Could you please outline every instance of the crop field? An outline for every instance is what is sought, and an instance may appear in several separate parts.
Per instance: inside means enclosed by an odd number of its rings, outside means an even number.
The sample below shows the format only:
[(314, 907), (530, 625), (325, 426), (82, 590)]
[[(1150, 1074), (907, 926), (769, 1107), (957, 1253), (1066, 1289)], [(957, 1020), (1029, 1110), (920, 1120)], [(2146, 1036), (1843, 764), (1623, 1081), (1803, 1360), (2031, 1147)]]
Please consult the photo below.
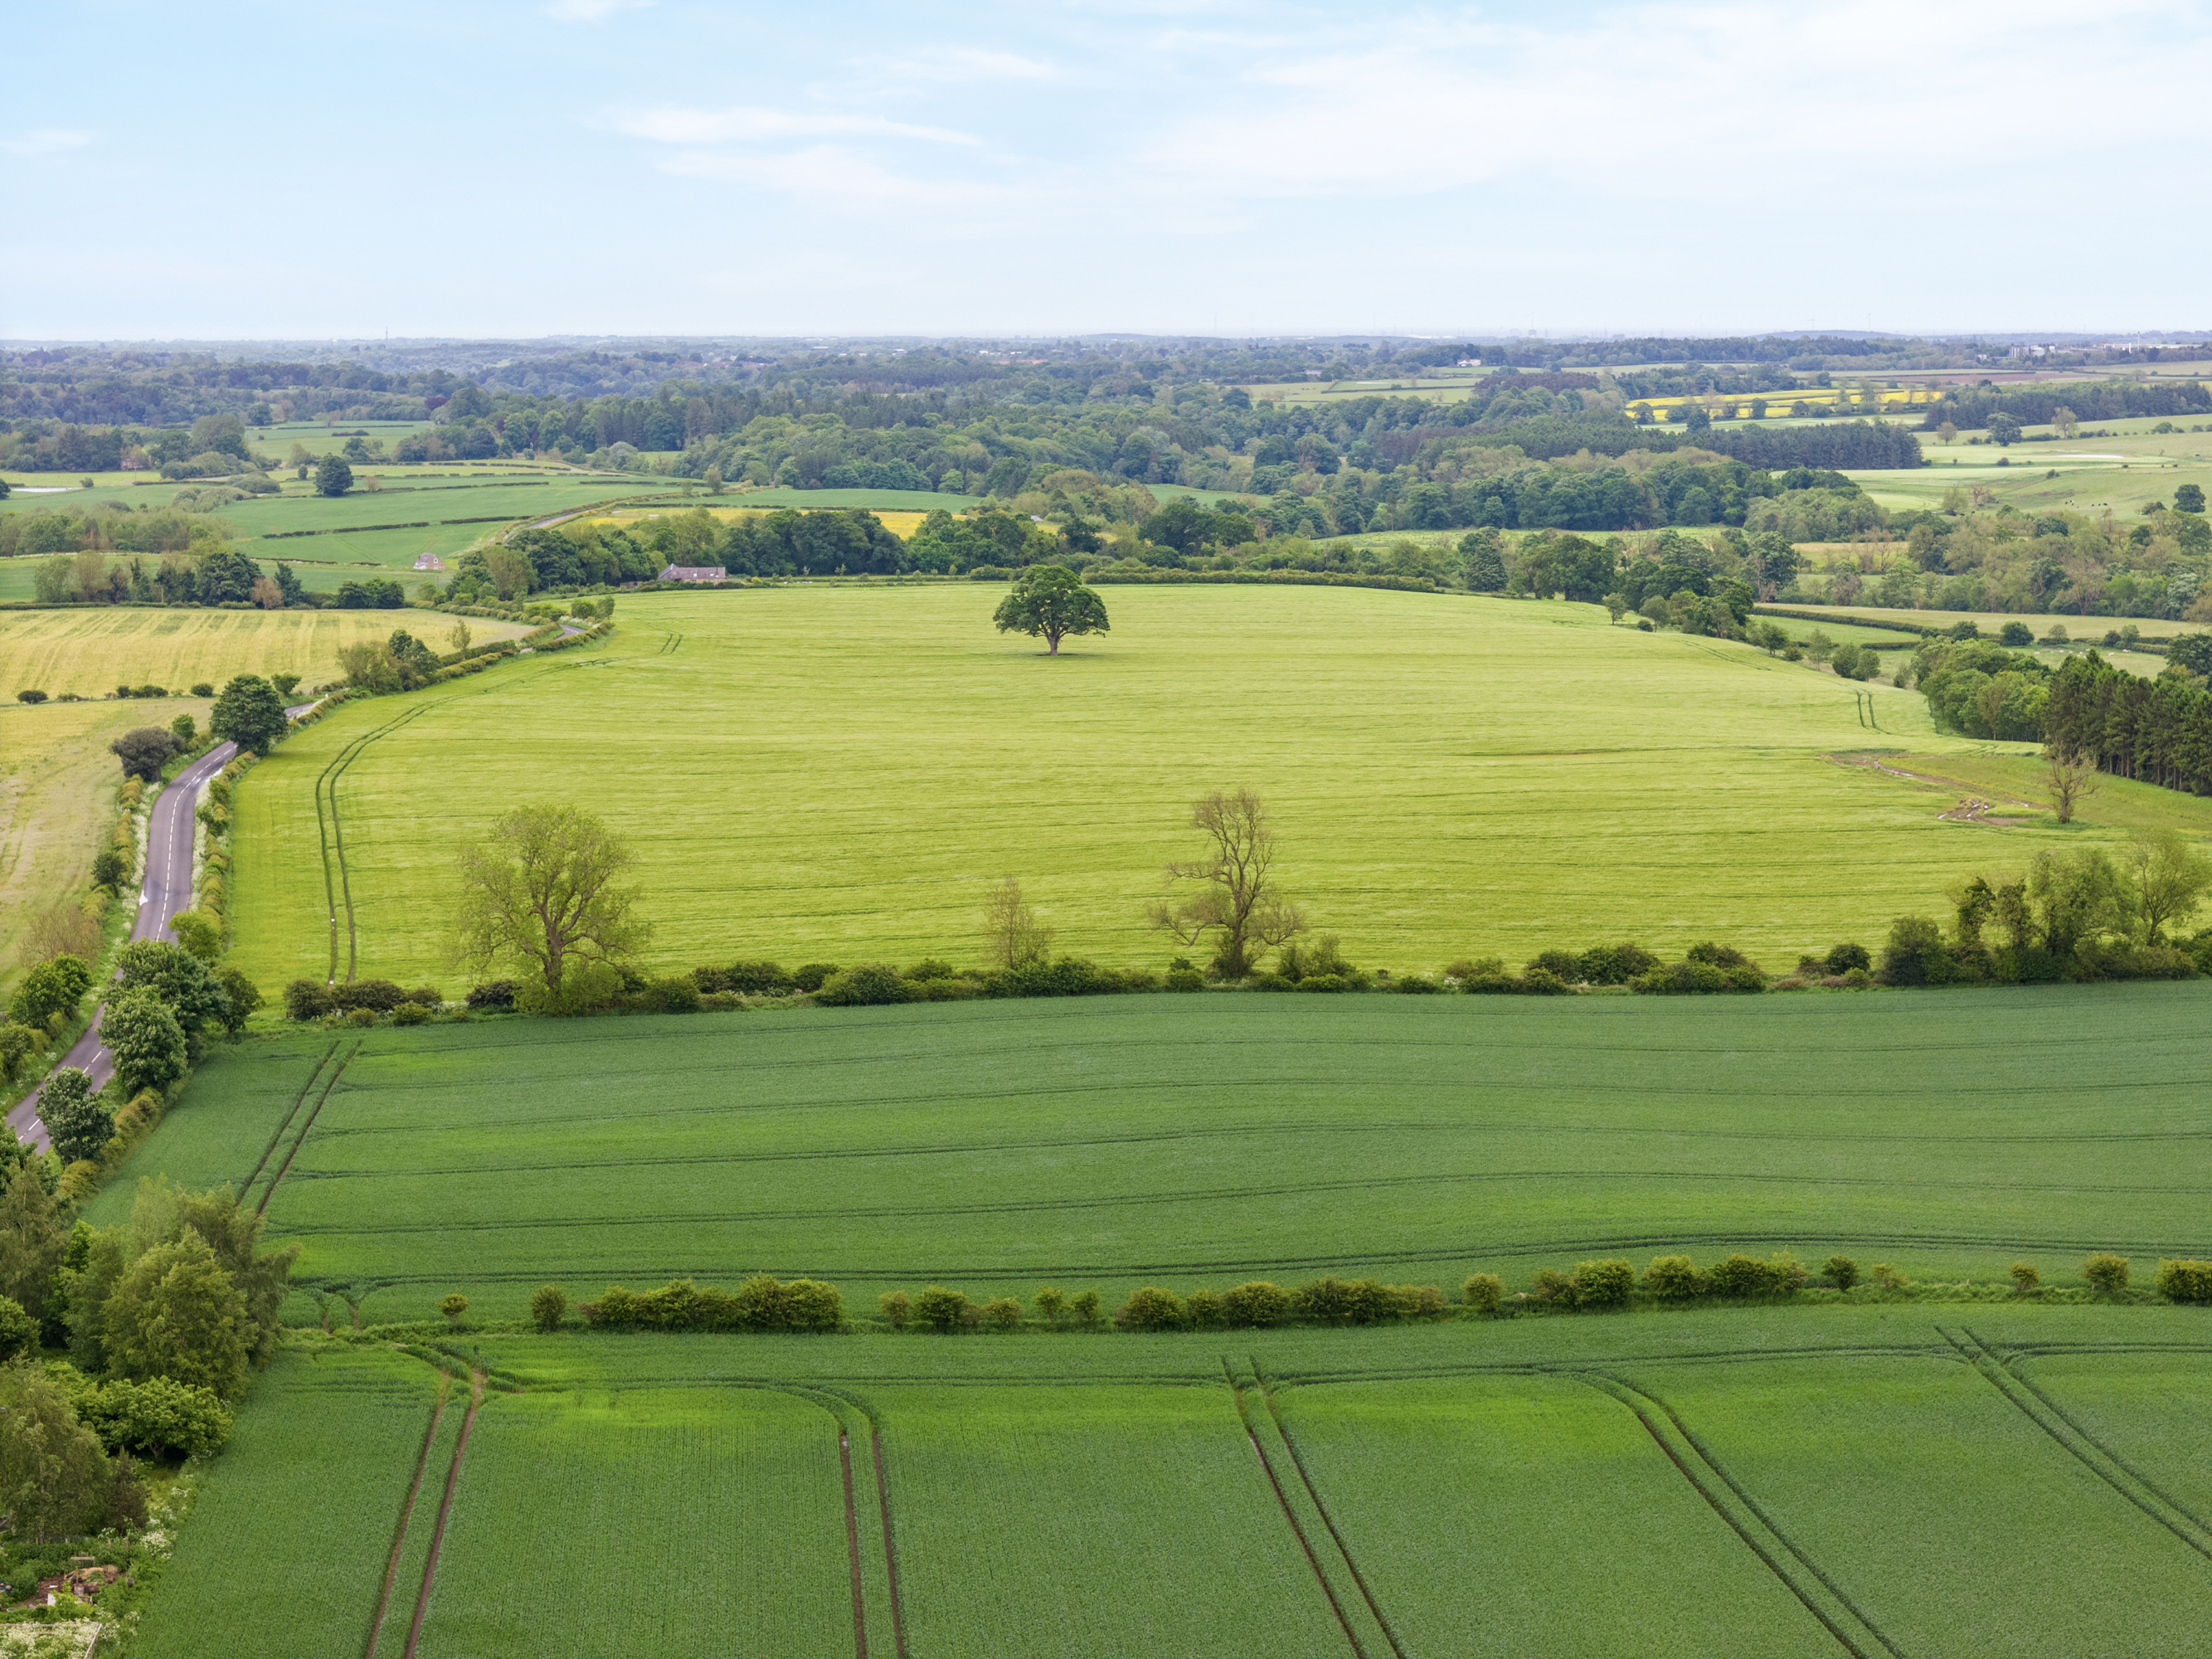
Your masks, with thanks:
[(881, 1291), (941, 1283), (983, 1297), (1096, 1286), (1113, 1302), (1145, 1282), (1181, 1290), (1333, 1273), (1455, 1286), (1472, 1270), (1526, 1276), (1594, 1255), (1790, 1249), (1815, 1264), (1837, 1250), (1929, 1280), (1997, 1279), (2023, 1257), (2062, 1282), (2092, 1249), (2132, 1255), (2147, 1277), (2160, 1256), (2212, 1255), (2210, 1186), (2197, 1169), (2204, 986), (2170, 985), (1730, 1000), (1350, 998), (1215, 994), (447, 1025), (339, 1035), (318, 1028), (221, 1049), (89, 1215), (98, 1224), (126, 1216), (137, 1176), (165, 1174), (196, 1190), (228, 1182), (265, 1207), (272, 1236), (303, 1246), (288, 1320), (420, 1318), (455, 1289), (490, 1317), (519, 1317), (532, 1289), (555, 1281), (579, 1297), (688, 1275), (726, 1284), (757, 1271), (829, 1279), (863, 1312)]
[[(452, 848), (515, 801), (568, 799), (586, 765), (595, 807), (638, 846), (654, 962), (673, 969), (759, 955), (794, 962), (974, 958), (985, 884), (1018, 874), (1066, 951), (1115, 963), (1161, 963), (1175, 951), (1144, 920), (1166, 861), (1189, 854), (1188, 802), (1212, 788), (1254, 787), (1278, 817), (1284, 887), (1361, 963), (1401, 970), (1631, 936), (1662, 951), (1719, 937), (1780, 964), (1935, 906), (1958, 875), (2059, 843), (2035, 827), (1999, 832), (1943, 822), (1914, 789), (1826, 757), (1873, 747), (1980, 753), (1990, 746), (1936, 735), (1918, 693), (1851, 683), (1734, 644), (1608, 626), (1599, 607), (1359, 590), (1109, 587), (1114, 630), (1045, 659), (1033, 641), (989, 628), (998, 589), (959, 583), (898, 588), (782, 588), (623, 599), (611, 642), (408, 698), (351, 706), (287, 743), (246, 784), (238, 896), (241, 967), (264, 984), (332, 970), (327, 886), (345, 906), (339, 971), (410, 981), (443, 974)], [(317, 806), (326, 768), (360, 742), (335, 787), (344, 847), (325, 870)], [(766, 857), (701, 856), (738, 825)], [(439, 833), (423, 834), (423, 791), (435, 787)]]
[[(366, 1344), (289, 1353), (253, 1393), (169, 1569), (141, 1640), (162, 1657), (397, 1655), (419, 1604), (423, 1652), (880, 1655), (1108, 1659), (1126, 1656), (1648, 1656), (2096, 1659), (2193, 1651), (2212, 1612), (2203, 1453), (2211, 1334), (2201, 1313), (2020, 1304), (1950, 1310), (1903, 1305), (1457, 1322), (1428, 1328), (1100, 1336), (744, 1338), (487, 1334), (449, 1349), (493, 1376), (456, 1460), (467, 1383), (456, 1376), (434, 1433), (429, 1365)], [(254, 1548), (304, 1564), (282, 1575), (238, 1571)], [(448, 1479), (453, 1498), (433, 1574), (427, 1542)]]
[[(160, 684), (177, 692), (196, 683), (221, 684), (238, 673), (294, 673), (313, 684), (337, 676), (339, 651), (360, 641), (382, 641), (396, 627), (415, 630), (441, 649), (455, 618), (412, 611), (240, 611), (193, 608), (88, 607), (0, 614), (0, 697), (26, 687), (100, 697), (123, 683)], [(521, 624), (469, 617), (471, 634), (481, 641), (517, 637), (528, 630)], [(142, 708), (140, 723), (167, 724), (173, 714), (167, 704)], [(186, 708), (204, 721), (205, 708)]]

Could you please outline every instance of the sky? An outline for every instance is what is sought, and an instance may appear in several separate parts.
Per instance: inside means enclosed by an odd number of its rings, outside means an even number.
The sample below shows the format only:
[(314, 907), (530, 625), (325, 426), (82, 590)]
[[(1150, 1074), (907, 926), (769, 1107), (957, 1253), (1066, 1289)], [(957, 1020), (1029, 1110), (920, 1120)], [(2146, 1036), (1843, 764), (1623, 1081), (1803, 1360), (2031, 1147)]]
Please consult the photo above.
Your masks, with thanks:
[(2212, 326), (2203, 181), (2212, 136), (2191, 88), (2212, 79), (2212, 1), (1875, 0), (1452, 6), (1199, 3), (699, 3), (690, 0), (381, 0), (373, 8), (74, 0), (12, 17), (0, 125), (0, 338), (96, 340), (669, 334), (1712, 333), (1797, 329), (2154, 331)]

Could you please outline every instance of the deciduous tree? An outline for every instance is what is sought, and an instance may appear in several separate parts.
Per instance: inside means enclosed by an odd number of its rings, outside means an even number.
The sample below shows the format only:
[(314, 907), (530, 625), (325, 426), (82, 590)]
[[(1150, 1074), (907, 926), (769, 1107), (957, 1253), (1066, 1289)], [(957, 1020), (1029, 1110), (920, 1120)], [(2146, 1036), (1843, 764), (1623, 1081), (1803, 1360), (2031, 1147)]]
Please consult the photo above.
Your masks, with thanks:
[(459, 888), (453, 922), (454, 961), (480, 968), (505, 960), (528, 964), (550, 994), (557, 995), (573, 966), (617, 963), (642, 948), (651, 934), (649, 926), (632, 914), (640, 893), (617, 883), (636, 860), (627, 842), (600, 819), (574, 806), (518, 807), (500, 817), (487, 840), (464, 848), (459, 858)]
[(1109, 632), (1109, 622), (1103, 599), (1063, 566), (1047, 564), (1030, 567), (1022, 574), (995, 613), (994, 623), (1000, 632), (1019, 631), (1047, 640), (1048, 654), (1056, 655), (1064, 635)]
[(149, 726), (132, 729), (111, 742), (110, 750), (118, 757), (125, 777), (137, 777), (149, 782), (158, 781), (163, 767), (179, 750), (172, 731)]
[(112, 1111), (92, 1088), (87, 1073), (73, 1067), (60, 1067), (52, 1073), (39, 1094), (38, 1109), (56, 1151), (67, 1164), (95, 1157), (113, 1133)]
[(210, 714), (210, 730), (217, 739), (234, 743), (240, 750), (266, 755), (289, 727), (283, 697), (274, 685), (259, 675), (237, 675), (225, 685)]
[(1045, 962), (1053, 931), (1041, 923), (1024, 896), (1018, 880), (1010, 875), (990, 889), (987, 898), (985, 932), (987, 949), (994, 961), (1009, 969), (1035, 965)]
[(2212, 860), (2170, 827), (2137, 834), (2123, 860), (2132, 881), (2136, 937), (2145, 945), (2157, 945), (2166, 927), (2182, 923), (2201, 906), (2212, 887)]
[(110, 1003), (101, 1022), (101, 1035), (113, 1058), (117, 1073), (127, 1093), (163, 1089), (184, 1075), (189, 1061), (185, 1035), (175, 1015), (152, 989), (142, 988), (125, 993)]
[(1253, 972), (1261, 956), (1307, 928), (1304, 912), (1282, 896), (1271, 872), (1277, 845), (1268, 813), (1256, 794), (1242, 788), (1230, 793), (1216, 792), (1194, 804), (1190, 824), (1205, 834), (1210, 844), (1206, 857), (1168, 865), (1166, 876), (1176, 897), (1152, 906), (1152, 923), (1193, 946), (1211, 936), (1214, 955), (1212, 970), (1218, 978), (1241, 979)]

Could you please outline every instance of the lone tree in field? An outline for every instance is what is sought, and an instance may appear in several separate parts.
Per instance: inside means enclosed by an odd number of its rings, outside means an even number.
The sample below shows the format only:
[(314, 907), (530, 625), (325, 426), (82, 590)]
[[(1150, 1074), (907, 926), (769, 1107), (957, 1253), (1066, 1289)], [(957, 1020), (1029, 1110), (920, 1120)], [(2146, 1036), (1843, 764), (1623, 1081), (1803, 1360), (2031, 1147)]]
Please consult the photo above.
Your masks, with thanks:
[(455, 960), (481, 967), (505, 958), (526, 963), (556, 995), (572, 963), (614, 963), (634, 954), (649, 939), (650, 927), (631, 915), (639, 892), (615, 883), (636, 860), (629, 845), (599, 818), (572, 806), (518, 807), (499, 818), (487, 841), (464, 848), (459, 856), (461, 889), (454, 921)]
[(2061, 825), (2070, 822), (2080, 802), (2096, 793), (2100, 784), (2094, 763), (2082, 752), (2053, 744), (2045, 748), (2048, 782), (2052, 793), (2056, 816)]
[(1066, 568), (1054, 563), (1030, 567), (1022, 574), (994, 616), (999, 631), (1019, 631), (1047, 640), (1048, 653), (1056, 656), (1062, 636), (1109, 631), (1107, 612), (1101, 598)]
[(234, 743), (240, 751), (249, 750), (264, 757), (289, 728), (283, 697), (272, 683), (258, 675), (239, 675), (226, 684), (211, 712), (209, 729), (216, 738)]
[(994, 962), (1009, 969), (1037, 965), (1045, 963), (1053, 930), (1041, 924), (1024, 898), (1018, 881), (1010, 875), (989, 890), (987, 900), (985, 933), (987, 950)]
[(337, 454), (324, 456), (315, 468), (314, 483), (318, 493), (326, 496), (338, 496), (349, 492), (354, 482), (350, 466)]
[(1167, 878), (1181, 896), (1174, 902), (1155, 902), (1149, 915), (1153, 924), (1193, 946), (1212, 935), (1215, 976), (1235, 981), (1249, 975), (1262, 954), (1305, 930), (1309, 923), (1297, 907), (1284, 899), (1270, 873), (1277, 847), (1269, 817), (1261, 800), (1247, 789), (1216, 793), (1194, 803), (1190, 823), (1210, 839), (1209, 854), (1200, 860), (1168, 865)]

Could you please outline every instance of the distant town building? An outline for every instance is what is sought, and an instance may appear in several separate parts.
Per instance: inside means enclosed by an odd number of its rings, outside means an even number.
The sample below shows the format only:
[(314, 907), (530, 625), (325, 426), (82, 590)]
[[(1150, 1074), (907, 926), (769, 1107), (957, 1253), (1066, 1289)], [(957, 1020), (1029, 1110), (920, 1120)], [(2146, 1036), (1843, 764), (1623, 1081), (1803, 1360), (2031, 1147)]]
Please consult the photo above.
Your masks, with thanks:
[(443, 571), (446, 568), (441, 559), (433, 553), (426, 551), (418, 556), (412, 568), (419, 571)]
[(725, 567), (679, 567), (672, 564), (659, 573), (659, 580), (702, 583), (720, 582), (727, 579)]

